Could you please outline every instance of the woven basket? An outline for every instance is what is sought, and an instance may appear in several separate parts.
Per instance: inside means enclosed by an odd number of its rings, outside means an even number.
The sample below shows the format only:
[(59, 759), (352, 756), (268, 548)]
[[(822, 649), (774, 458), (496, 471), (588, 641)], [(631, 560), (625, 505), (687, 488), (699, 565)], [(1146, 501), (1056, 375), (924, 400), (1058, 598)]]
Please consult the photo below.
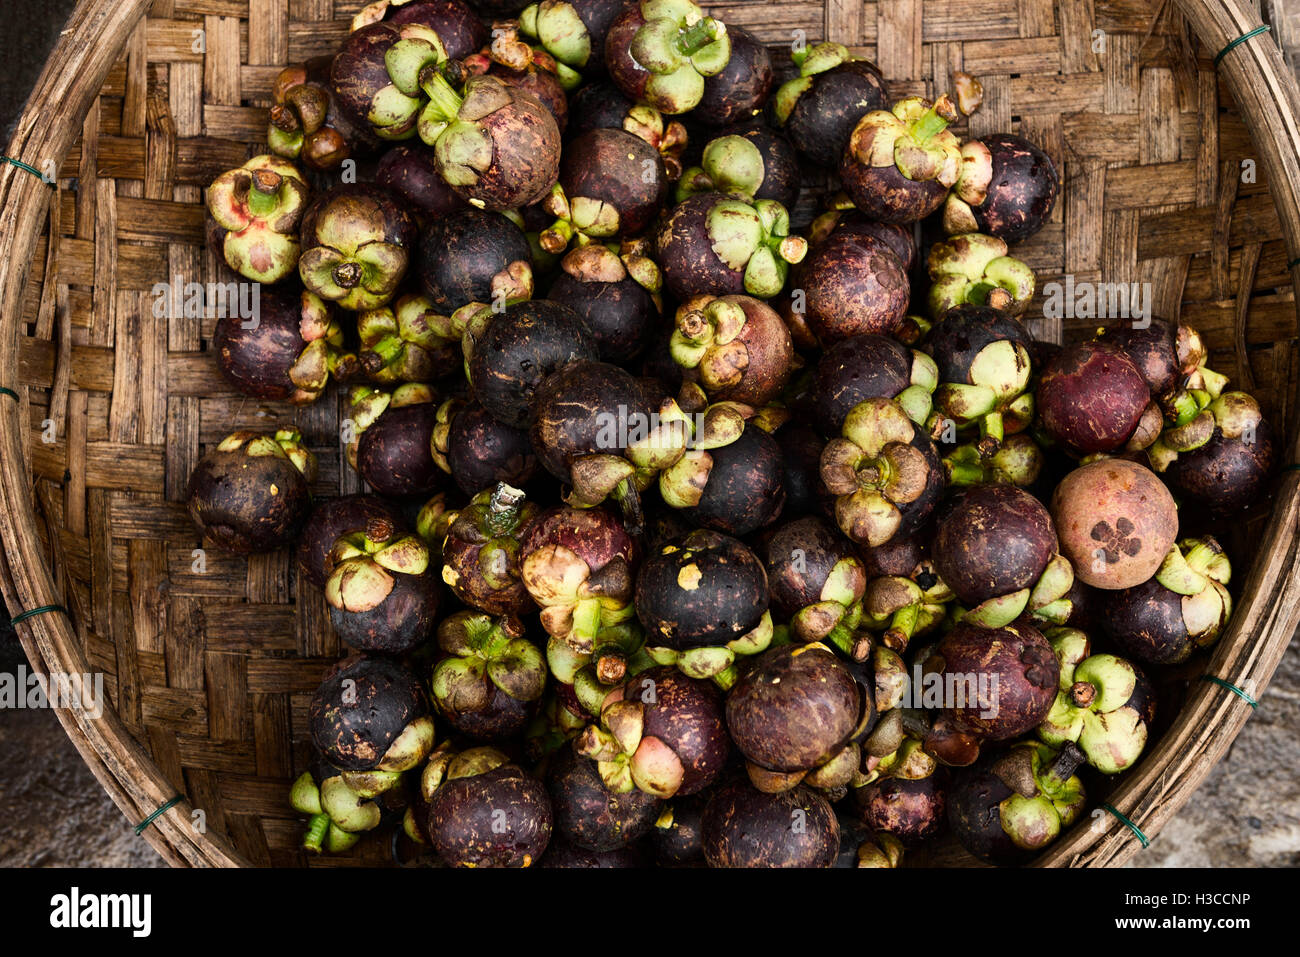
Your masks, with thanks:
[[(203, 247), (201, 189), (221, 170), (241, 163), (263, 139), (271, 84), (280, 67), (336, 48), (360, 0), (81, 0), (5, 152), (37, 169), (57, 168), (57, 188), (13, 164), (0, 167), (0, 385), (15, 394), (0, 394), (0, 583), (22, 641), (33, 668), (54, 673), (102, 673), (112, 705), (98, 718), (75, 707), (58, 710), (59, 720), (104, 788), (146, 839), (173, 865), (301, 864), (301, 823), (287, 804), (288, 783), (305, 764), (307, 703), (325, 668), (341, 654), (320, 594), (297, 586), (287, 552), (244, 559), (209, 551), (201, 574), (191, 553), (199, 544), (182, 504), (187, 476), (205, 448), (233, 430), (295, 420), (321, 458), (318, 492), (329, 495), (360, 490), (338, 447), (340, 408), (333, 396), (305, 409), (260, 404), (232, 393), (205, 348), (216, 320), (156, 318), (151, 288), (173, 277), (207, 283), (216, 265)], [(1213, 348), (1211, 364), (1258, 394), (1295, 462), (1297, 322), (1293, 283), (1300, 246), (1300, 95), (1269, 36), (1228, 44), (1261, 26), (1255, 10), (1239, 0), (1031, 0), (758, 0), (713, 7), (715, 13), (787, 52), (794, 30), (810, 42), (837, 39), (878, 62), (897, 94), (943, 92), (958, 69), (982, 80), (986, 102), (968, 122), (970, 134), (1019, 131), (1051, 153), (1066, 182), (1052, 222), (1018, 250), (1046, 283), (1056, 279), (1153, 282), (1155, 313), (1199, 326)], [(1187, 679), (1208, 674), (1259, 697), (1300, 619), (1296, 547), (1299, 473), (1286, 470), (1267, 513), (1238, 536), (1237, 608), (1228, 633)], [(1148, 838), (1158, 832), (1210, 771), (1251, 713), (1247, 701), (1218, 683), (1189, 679), (1178, 713), (1140, 763), (1103, 798)], [(1039, 861), (1046, 865), (1119, 865), (1140, 849), (1142, 838), (1116, 815), (1099, 811), (1063, 836)], [(319, 866), (378, 861), (388, 855), (381, 841), (362, 841), (352, 856), (314, 858)], [(1039, 323), (1041, 338), (1078, 337), (1096, 322)], [(931, 862), (970, 863), (961, 851), (939, 850)]]

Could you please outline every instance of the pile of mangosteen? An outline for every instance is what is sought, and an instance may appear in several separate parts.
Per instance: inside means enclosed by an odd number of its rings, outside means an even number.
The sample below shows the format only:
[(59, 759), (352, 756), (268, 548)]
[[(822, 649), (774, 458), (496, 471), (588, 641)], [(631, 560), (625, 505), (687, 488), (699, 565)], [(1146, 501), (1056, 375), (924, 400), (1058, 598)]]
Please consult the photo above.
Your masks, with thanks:
[[(346, 854), (371, 831), (403, 861), (452, 866), (890, 866), (966, 851), (987, 863), (1024, 863), (1070, 828), (1140, 756), (1178, 706), (1179, 668), (1221, 636), (1231, 613), (1230, 562), (1220, 533), (1266, 499), (1279, 452), (1260, 404), (1207, 365), (1216, 343), (1174, 320), (1109, 321), (1065, 348), (1031, 334), (1036, 276), (1014, 247), (1052, 220), (1061, 179), (1052, 157), (1018, 135), (964, 136), (979, 86), (960, 76), (961, 96), (895, 96), (878, 67), (834, 42), (798, 49), (791, 65), (688, 0), (378, 0), (362, 9), (336, 54), (286, 69), (275, 82), (264, 152), (214, 179), (206, 194), (209, 243), (232, 280), (261, 283), (259, 316), (220, 320), (209, 348), (233, 388), (267, 405), (274, 429), (236, 432), (210, 448), (189, 479), (188, 509), (205, 543), (238, 554), (296, 548), (297, 600), (319, 605), (346, 654), (312, 695), (290, 804), (305, 818), (305, 852)], [(800, 220), (801, 180), (842, 184)]]

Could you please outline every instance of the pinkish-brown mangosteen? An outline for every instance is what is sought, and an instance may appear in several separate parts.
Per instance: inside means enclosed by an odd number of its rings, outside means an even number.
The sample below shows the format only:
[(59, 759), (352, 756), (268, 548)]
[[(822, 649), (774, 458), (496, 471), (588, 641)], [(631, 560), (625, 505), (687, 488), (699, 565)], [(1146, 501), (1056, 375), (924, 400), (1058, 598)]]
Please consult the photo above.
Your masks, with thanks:
[(1099, 341), (1090, 341), (1065, 347), (1049, 360), (1040, 377), (1036, 395), (1036, 405), (1045, 431), (1068, 451), (1078, 456), (1115, 451), (1124, 447), (1134, 436), (1152, 398), (1144, 376), (1127, 353), (1115, 345)]

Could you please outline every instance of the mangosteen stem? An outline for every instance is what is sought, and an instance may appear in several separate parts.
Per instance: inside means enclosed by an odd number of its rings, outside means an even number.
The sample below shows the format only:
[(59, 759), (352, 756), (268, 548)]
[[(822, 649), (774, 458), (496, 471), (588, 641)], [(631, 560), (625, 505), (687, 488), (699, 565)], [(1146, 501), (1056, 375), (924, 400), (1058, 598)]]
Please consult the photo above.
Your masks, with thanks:
[(345, 289), (351, 289), (357, 286), (361, 281), (363, 273), (362, 267), (354, 261), (346, 261), (335, 267), (332, 274), (332, 278), (337, 285)]
[(999, 412), (995, 411), (987, 414), (981, 418), (980, 423), (981, 440), (977, 449), (982, 456), (990, 455), (997, 451), (1005, 437), (1003, 415)]
[(284, 179), (278, 174), (265, 170), (257, 170), (252, 173), (247, 201), (248, 210), (255, 216), (260, 217), (273, 214), (280, 202), (280, 189)]
[(330, 824), (330, 817), (324, 813), (319, 813), (309, 817), (308, 826), (302, 844), (304, 849), (313, 853), (321, 853), (323, 849), (323, 842), (329, 830)]
[(270, 124), (277, 129), (286, 133), (301, 132), (302, 125), (294, 110), (283, 104), (276, 104), (270, 108)]
[(496, 487), (490, 497), (488, 510), (484, 520), (490, 534), (494, 536), (509, 534), (517, 524), (525, 497), (524, 492), (501, 481)]
[(571, 222), (558, 218), (552, 225), (539, 234), (538, 241), (543, 250), (554, 255), (560, 255), (565, 251), (577, 231)]
[(463, 100), (443, 74), (436, 68), (427, 67), (421, 72), (420, 79), (421, 88), (429, 98), (432, 110), (443, 122), (450, 123), (457, 119)]
[(717, 687), (724, 692), (729, 691), (738, 679), (738, 672), (734, 664), (729, 666), (711, 677)]
[(624, 479), (615, 486), (611, 496), (619, 503), (625, 527), (629, 534), (638, 539), (644, 534), (645, 526), (639, 491), (634, 483), (628, 479)]
[(718, 21), (707, 16), (679, 34), (676, 43), (678, 52), (685, 56), (691, 56), (716, 39), (718, 35), (720, 25)]
[(950, 485), (961, 486), (982, 484), (984, 480), (984, 471), (978, 464), (954, 462), (948, 458), (945, 462), (948, 474), (948, 481)]
[(912, 124), (909, 131), (912, 137), (916, 142), (924, 144), (946, 128), (952, 122), (957, 118), (954, 106), (948, 95), (944, 94), (924, 113)]
[(1088, 708), (1096, 698), (1097, 690), (1095, 686), (1088, 682), (1079, 681), (1073, 684), (1070, 690), (1070, 697), (1074, 705), (1079, 708)]
[(374, 374), (392, 365), (402, 354), (405, 344), (399, 335), (386, 335), (361, 354), (361, 361), (368, 374)]
[(897, 652), (902, 652), (906, 647), (917, 625), (919, 617), (919, 608), (917, 604), (911, 603), (897, 610), (892, 616), (890, 626), (882, 638), (887, 647)]
[(1055, 759), (1046, 767), (1040, 771), (1040, 777), (1053, 788), (1058, 788), (1064, 785), (1080, 766), (1086, 762), (1086, 754), (1073, 742), (1067, 742), (1062, 748)]

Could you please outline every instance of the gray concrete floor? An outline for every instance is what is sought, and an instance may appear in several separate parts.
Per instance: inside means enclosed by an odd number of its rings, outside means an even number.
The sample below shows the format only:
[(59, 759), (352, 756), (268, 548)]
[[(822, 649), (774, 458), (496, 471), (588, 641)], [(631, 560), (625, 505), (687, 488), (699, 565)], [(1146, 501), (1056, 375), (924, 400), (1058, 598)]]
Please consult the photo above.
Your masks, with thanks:
[[(1300, 866), (1300, 668), (1300, 643), (1294, 641), (1258, 709), (1221, 763), (1179, 815), (1130, 866)], [(129, 825), (86, 768), (50, 711), (16, 709), (0, 711), (0, 866), (109, 866), (162, 867), (161, 859)], [(25, 4), (22, 18), (0, 18), (0, 63), (5, 63), (5, 82), (0, 84), (0, 139), (7, 143), (9, 130), (74, 0), (48, 0)], [(1266, 0), (1266, 11), (1300, 72), (1300, 0)], [(11, 672), (24, 661), (4, 616), (0, 621), (0, 672)]]

